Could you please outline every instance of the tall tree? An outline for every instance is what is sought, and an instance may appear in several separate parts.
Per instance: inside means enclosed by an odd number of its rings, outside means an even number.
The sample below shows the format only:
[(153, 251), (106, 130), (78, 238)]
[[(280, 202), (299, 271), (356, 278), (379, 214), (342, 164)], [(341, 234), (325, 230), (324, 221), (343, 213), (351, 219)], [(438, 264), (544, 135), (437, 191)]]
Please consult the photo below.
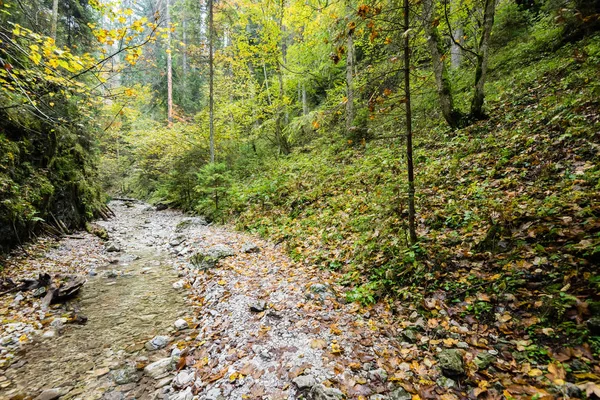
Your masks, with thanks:
[(406, 141), (406, 153), (408, 178), (409, 234), (411, 244), (416, 244), (417, 238), (415, 224), (415, 203), (414, 199), (415, 195), (414, 174), (412, 135), (413, 137), (412, 126), (411, 93), (410, 86), (410, 16), (409, 0), (403, 0), (404, 24), (404, 41), (403, 45), (404, 67), (405, 112), (406, 126), (405, 125)]
[(57, 34), (58, 18), (58, 0), (53, 0), (52, 15), (51, 29), (51, 33), (50, 36), (56, 41)]
[(171, 47), (172, 43), (171, 17), (170, 12), (170, 0), (166, 0), (166, 17), (167, 39), (167, 104), (168, 112), (167, 110), (168, 123), (170, 127), (173, 122), (173, 96), (172, 57), (172, 51)]
[[(353, 129), (353, 124), (355, 115), (354, 102), (354, 79), (355, 59), (354, 36), (355, 24), (351, 19), (347, 26), (346, 51), (346, 99), (347, 97), (346, 106), (346, 132), (348, 136), (351, 136)], [(352, 15), (353, 10), (351, 6), (351, 2), (346, 2), (346, 9), (349, 15)]]
[(210, 162), (215, 163), (214, 129), (214, 35), (214, 13), (213, 0), (208, 0), (208, 10), (209, 22), (208, 26), (209, 34), (209, 96), (209, 140)]

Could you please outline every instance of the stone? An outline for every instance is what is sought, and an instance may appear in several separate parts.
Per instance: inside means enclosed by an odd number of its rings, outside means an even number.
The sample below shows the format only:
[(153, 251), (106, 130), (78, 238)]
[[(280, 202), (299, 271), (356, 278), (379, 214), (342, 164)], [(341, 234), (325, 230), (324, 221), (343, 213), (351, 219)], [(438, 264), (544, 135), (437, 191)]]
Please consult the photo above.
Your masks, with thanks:
[(386, 370), (382, 368), (377, 369), (369, 372), (370, 379), (373, 380), (377, 380), (381, 382), (385, 382), (388, 378), (388, 374)]
[(190, 263), (195, 267), (201, 269), (205, 269), (214, 268), (220, 259), (236, 255), (234, 251), (231, 247), (224, 245), (216, 245), (206, 249), (208, 250), (198, 252), (190, 258)]
[(247, 242), (243, 244), (242, 248), (242, 252), (245, 253), (257, 253), (260, 251), (259, 247), (255, 244), (251, 242)]
[(189, 327), (189, 326), (188, 322), (183, 319), (179, 319), (175, 321), (174, 326), (178, 331), (188, 329)]
[(259, 300), (254, 302), (249, 305), (250, 311), (255, 312), (261, 312), (265, 310), (266, 308), (266, 302), (261, 300)]
[(120, 391), (112, 391), (104, 394), (102, 397), (103, 400), (122, 400), (125, 398), (124, 394)]
[(582, 396), (582, 390), (576, 385), (570, 382), (566, 382), (564, 386), (565, 387), (567, 396), (574, 398), (581, 398)]
[(391, 400), (412, 400), (412, 395), (405, 390), (404, 388), (400, 387), (399, 387), (391, 392), (390, 391), (389, 398)]
[(455, 381), (451, 379), (444, 376), (442, 376), (435, 382), (441, 387), (447, 389), (452, 389), (457, 388), (457, 385)]
[(53, 338), (57, 336), (56, 330), (52, 329), (51, 330), (45, 331), (42, 335), (43, 338)]
[(415, 330), (411, 329), (406, 329), (402, 331), (402, 335), (405, 340), (409, 343), (416, 343), (417, 339), (417, 334)]
[(121, 250), (121, 248), (119, 244), (115, 242), (107, 242), (105, 246), (105, 250), (108, 252), (120, 252)]
[(185, 387), (189, 384), (194, 381), (195, 377), (195, 372), (193, 371), (180, 371), (175, 378), (173, 382), (173, 386), (181, 388)]
[(172, 247), (176, 247), (183, 243), (184, 242), (186, 238), (185, 235), (183, 235), (179, 234), (181, 235), (176, 235), (170, 238), (169, 241), (169, 245)]
[(54, 389), (49, 389), (45, 390), (39, 395), (34, 399), (36, 400), (53, 400), (57, 399), (62, 395), (64, 394), (60, 388), (52, 388)]
[(121, 369), (112, 372), (112, 378), (114, 382), (120, 385), (123, 385), (134, 382), (137, 382), (140, 378), (135, 367), (131, 366), (128, 366)]
[(205, 400), (216, 400), (221, 398), (221, 389), (219, 388), (213, 388), (209, 390), (208, 390), (204, 397)]
[(157, 361), (148, 365), (144, 369), (144, 373), (151, 378), (156, 379), (165, 373), (172, 369), (172, 357), (167, 357), (169, 358), (164, 358)]
[(324, 284), (314, 284), (310, 286), (309, 290), (313, 293), (326, 293), (328, 290), (328, 286)]
[(166, 347), (169, 342), (170, 338), (166, 336), (155, 336), (154, 338), (149, 341), (145, 344), (146, 349), (151, 350), (149, 351), (161, 349), (165, 347)]
[(469, 344), (463, 341), (461, 341), (456, 344), (457, 349), (458, 348), (463, 349), (467, 349), (469, 348)]
[(176, 393), (173, 394), (168, 397), (169, 400), (192, 400), (194, 397), (191, 387), (187, 387), (184, 391)]
[(314, 377), (309, 375), (300, 375), (292, 380), (293, 383), (297, 386), (299, 390), (309, 389), (316, 385), (317, 383)]
[(461, 351), (456, 349), (445, 349), (438, 354), (438, 361), (443, 373), (448, 376), (454, 376), (461, 375), (465, 373)]
[(13, 302), (16, 304), (20, 303), (24, 298), (23, 294), (20, 292), (18, 292), (15, 296)]
[(339, 400), (345, 397), (343, 393), (338, 389), (329, 387), (319, 384), (320, 385), (315, 385), (312, 389), (310, 393), (312, 400)]
[(171, 381), (172, 383), (172, 379), (171, 376), (160, 379), (155, 385), (155, 389), (157, 389), (170, 385)]
[(496, 357), (488, 352), (484, 351), (480, 351), (477, 355), (473, 361), (480, 371), (487, 368), (495, 361)]
[(185, 282), (184, 280), (180, 280), (174, 283), (173, 283), (172, 287), (177, 290), (180, 290), (184, 288)]
[(591, 334), (595, 336), (600, 336), (600, 316), (596, 316), (591, 318), (587, 321), (587, 326)]

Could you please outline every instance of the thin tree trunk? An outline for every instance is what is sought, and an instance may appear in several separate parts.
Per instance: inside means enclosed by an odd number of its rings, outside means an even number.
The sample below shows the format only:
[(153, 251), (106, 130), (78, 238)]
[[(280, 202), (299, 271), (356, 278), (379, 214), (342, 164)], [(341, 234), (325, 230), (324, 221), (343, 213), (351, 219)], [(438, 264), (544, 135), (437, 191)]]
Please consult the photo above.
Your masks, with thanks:
[(414, 245), (417, 241), (415, 222), (415, 204), (414, 199), (415, 195), (414, 176), (413, 158), (412, 137), (412, 117), (411, 102), (410, 79), (410, 50), (409, 19), (409, 0), (403, 0), (404, 16), (404, 71), (405, 95), (406, 101), (405, 105), (406, 117), (406, 150), (407, 160), (408, 182), (409, 233), (410, 243)]
[[(462, 62), (462, 50), (458, 44), (451, 42), (451, 66), (455, 69), (459, 68)], [(461, 44), (463, 43), (463, 37), (464, 33), (462, 28), (458, 28), (454, 30), (452, 37), (456, 40)]]
[(166, 0), (166, 12), (167, 38), (167, 91), (168, 113), (167, 115), (168, 119), (168, 125), (171, 126), (173, 122), (173, 100), (172, 65), (172, 52), (171, 48), (172, 36), (171, 28), (170, 11), (170, 0)]
[(433, 69), (440, 106), (443, 115), (448, 124), (453, 128), (457, 128), (461, 125), (463, 118), (462, 114), (454, 108), (450, 82), (448, 78), (445, 64), (443, 58), (443, 50), (439, 33), (437, 27), (437, 20), (434, 20), (435, 8), (435, 0), (422, 0), (422, 10), (424, 30), (432, 60)]
[(285, 7), (285, 0), (281, 0), (280, 7), (279, 30), (281, 34), (281, 65), (277, 65), (277, 70), (279, 89), (279, 102), (277, 110), (276, 126), (275, 127), (277, 140), (279, 147), (279, 151), (284, 154), (290, 154), (290, 146), (283, 132), (283, 121), (285, 121), (287, 113), (284, 101), (283, 71), (282, 68), (286, 61), (287, 46), (286, 39), (285, 29), (283, 22)]
[(302, 99), (303, 115), (307, 115), (309, 112), (307, 100), (307, 96), (305, 84), (304, 82), (302, 85)]
[(51, 37), (56, 41), (57, 34), (58, 16), (58, 0), (53, 0), (52, 14), (51, 33)]
[(214, 134), (214, 56), (213, 52), (214, 46), (214, 31), (213, 4), (213, 0), (208, 0), (209, 28), (209, 130), (210, 152), (210, 162), (215, 163)]
[(182, 72), (184, 83), (187, 76), (188, 69), (187, 60), (187, 45), (188, 47), (187, 38), (187, 18), (184, 14), (184, 17), (182, 25), (183, 32), (182, 34), (182, 38), (184, 46), (182, 54)]
[(494, 22), (496, 4), (496, 0), (486, 0), (484, 14), (483, 30), (481, 39), (479, 45), (479, 53), (477, 58), (477, 62), (475, 78), (475, 86), (470, 113), (473, 118), (478, 119), (485, 117), (483, 110), (484, 100), (484, 88), (487, 75), (487, 69), (489, 49), (490, 37)]
[(346, 117), (346, 132), (348, 136), (351, 136), (353, 128), (353, 123), (355, 115), (354, 102), (354, 85), (353, 81), (354, 73), (354, 50), (353, 31), (351, 28), (347, 34), (346, 67), (346, 84), (347, 88)]

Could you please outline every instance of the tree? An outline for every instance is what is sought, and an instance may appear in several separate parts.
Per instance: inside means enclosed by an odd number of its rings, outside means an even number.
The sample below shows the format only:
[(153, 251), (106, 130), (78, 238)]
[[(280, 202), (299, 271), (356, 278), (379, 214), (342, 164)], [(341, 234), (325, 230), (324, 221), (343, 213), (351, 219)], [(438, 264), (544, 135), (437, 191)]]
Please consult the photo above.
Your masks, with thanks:
[(167, 57), (167, 117), (169, 126), (171, 126), (173, 122), (173, 76), (172, 55), (172, 51), (171, 47), (172, 41), (171, 16), (170, 11), (170, 0), (166, 0), (166, 18), (167, 40), (167, 51), (166, 49)]
[(208, 0), (208, 10), (209, 22), (208, 26), (209, 34), (209, 136), (210, 158), (211, 163), (215, 163), (214, 134), (214, 19), (213, 0)]
[(429, 50), (442, 114), (449, 126), (454, 129), (462, 127), (476, 120), (486, 117), (483, 109), (485, 96), (484, 88), (487, 75), (487, 66), (489, 58), (489, 49), (491, 33), (493, 27), (496, 4), (496, 0), (482, 0), (478, 5), (483, 10), (483, 21), (478, 21), (475, 28), (479, 36), (471, 47), (455, 36), (448, 13), (448, 0), (443, 0), (442, 6), (444, 10), (446, 33), (454, 46), (458, 46), (464, 53), (469, 54), (475, 58), (475, 76), (470, 111), (465, 113), (457, 109), (454, 104), (453, 93), (448, 73), (446, 52), (440, 31), (440, 18), (436, 11), (439, 4), (437, 0), (422, 0), (422, 13), (424, 29)]

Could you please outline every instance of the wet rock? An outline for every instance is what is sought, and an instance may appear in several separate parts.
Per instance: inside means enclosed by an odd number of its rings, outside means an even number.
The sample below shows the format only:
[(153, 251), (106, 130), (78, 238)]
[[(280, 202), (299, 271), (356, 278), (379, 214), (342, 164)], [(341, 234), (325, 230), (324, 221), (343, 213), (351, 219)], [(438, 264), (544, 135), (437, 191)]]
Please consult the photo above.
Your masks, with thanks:
[(155, 388), (157, 389), (170, 385), (172, 381), (172, 377), (169, 376), (161, 379), (156, 383)]
[(481, 370), (488, 368), (495, 360), (497, 358), (493, 355), (485, 351), (481, 351), (483, 352), (479, 352), (473, 361), (480, 371)]
[(246, 242), (242, 247), (242, 252), (245, 253), (257, 253), (260, 251), (259, 247), (255, 244), (251, 242)]
[(463, 341), (461, 341), (456, 344), (457, 349), (458, 348), (463, 349), (467, 349), (469, 348), (469, 344)]
[(249, 305), (250, 311), (255, 312), (261, 312), (265, 310), (266, 308), (266, 302), (261, 300), (253, 302)]
[(157, 350), (166, 347), (169, 342), (170, 338), (167, 336), (155, 336), (154, 338), (149, 341), (145, 344), (146, 349), (151, 350)]
[(339, 389), (327, 387), (321, 384), (315, 385), (312, 389), (310, 393), (310, 397), (314, 400), (334, 400), (343, 399), (344, 397), (343, 393)]
[(184, 288), (185, 282), (184, 280), (180, 280), (174, 283), (173, 283), (172, 287), (177, 290), (180, 290)]
[(34, 399), (36, 400), (53, 400), (57, 399), (64, 394), (62, 390), (59, 388), (52, 388), (54, 389), (49, 389), (45, 390), (39, 395)]
[(389, 398), (391, 400), (412, 400), (412, 395), (407, 392), (404, 388), (400, 387), (399, 387), (391, 392), (390, 391)]
[(189, 326), (188, 322), (183, 319), (179, 319), (175, 321), (174, 326), (178, 331), (180, 330), (184, 330), (189, 328)]
[(112, 372), (112, 378), (114, 382), (120, 385), (123, 385), (134, 382), (137, 382), (140, 378), (135, 367), (131, 366), (126, 367)]
[(446, 349), (439, 353), (438, 358), (439, 364), (441, 368), (443, 373), (448, 376), (455, 376), (464, 374), (465, 371), (464, 368), (462, 356), (460, 350), (452, 349)]
[(155, 208), (156, 211), (162, 211), (168, 209), (168, 207), (167, 205), (162, 203), (158, 203)]
[(292, 380), (293, 383), (297, 386), (299, 390), (302, 390), (309, 389), (316, 385), (317, 383), (314, 377), (309, 375), (300, 375)]
[(105, 246), (105, 250), (108, 252), (120, 252), (121, 250), (121, 248), (119, 244), (115, 242), (107, 242)]
[(172, 364), (172, 357), (161, 359), (155, 362), (150, 364), (144, 368), (144, 373), (151, 378), (156, 379), (167, 372), (171, 370)]

